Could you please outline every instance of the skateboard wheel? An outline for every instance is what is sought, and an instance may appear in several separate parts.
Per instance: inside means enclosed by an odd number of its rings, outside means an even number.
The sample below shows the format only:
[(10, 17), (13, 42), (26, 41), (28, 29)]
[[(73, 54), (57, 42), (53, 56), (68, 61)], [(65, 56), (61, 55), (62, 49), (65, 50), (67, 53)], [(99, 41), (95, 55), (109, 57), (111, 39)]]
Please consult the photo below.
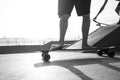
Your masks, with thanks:
[(102, 56), (103, 52), (102, 50), (97, 50), (97, 54), (100, 56)]
[(109, 56), (107, 57), (112, 57), (112, 59), (115, 55), (115, 51), (108, 51), (107, 55)]
[(49, 53), (49, 51), (42, 51), (42, 55), (40, 56), (44, 57), (44, 55)]
[(48, 54), (44, 54), (42, 58), (42, 59), (44, 62), (48, 62), (50, 59), (50, 55)]

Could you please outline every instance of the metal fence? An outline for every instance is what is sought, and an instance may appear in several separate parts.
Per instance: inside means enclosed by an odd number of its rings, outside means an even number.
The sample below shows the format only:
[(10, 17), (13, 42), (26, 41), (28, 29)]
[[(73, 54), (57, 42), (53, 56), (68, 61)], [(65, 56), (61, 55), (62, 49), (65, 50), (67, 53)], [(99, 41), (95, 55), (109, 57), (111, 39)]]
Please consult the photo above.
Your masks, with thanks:
[(42, 45), (46, 42), (45, 41), (32, 39), (20, 38), (0, 38), (0, 46), (8, 46), (21, 45)]

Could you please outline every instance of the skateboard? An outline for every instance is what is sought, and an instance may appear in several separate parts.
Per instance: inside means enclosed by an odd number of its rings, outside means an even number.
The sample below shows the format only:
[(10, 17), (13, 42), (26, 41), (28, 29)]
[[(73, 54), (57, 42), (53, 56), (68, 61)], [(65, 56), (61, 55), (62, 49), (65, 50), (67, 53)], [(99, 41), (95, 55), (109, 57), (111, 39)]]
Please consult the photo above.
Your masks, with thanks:
[(51, 49), (45, 50), (40, 50), (42, 53), (41, 57), (42, 55), (42, 59), (44, 62), (48, 62), (50, 59), (51, 58), (49, 52), (54, 51), (66, 51), (70, 52), (75, 51), (73, 52), (78, 51), (95, 51), (96, 52), (98, 56), (103, 56), (101, 55), (105, 54), (109, 57), (113, 58), (115, 55), (115, 49), (114, 51), (115, 47), (116, 46), (104, 47), (91, 49), (65, 49), (67, 48), (59, 49), (54, 49), (56, 50), (52, 49), (51, 50), (52, 44), (50, 48)]

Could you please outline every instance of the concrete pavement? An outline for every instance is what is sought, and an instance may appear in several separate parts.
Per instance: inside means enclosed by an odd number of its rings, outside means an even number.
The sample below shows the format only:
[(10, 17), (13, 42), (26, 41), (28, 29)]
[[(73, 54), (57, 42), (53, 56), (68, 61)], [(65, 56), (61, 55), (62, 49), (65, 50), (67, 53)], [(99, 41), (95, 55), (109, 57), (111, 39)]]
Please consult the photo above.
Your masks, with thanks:
[(39, 52), (28, 53), (6, 54), (0, 54), (0, 80), (120, 80), (120, 57), (119, 53), (113, 58), (109, 58), (105, 56), (101, 57), (94, 53), (88, 52), (90, 53), (75, 52), (59, 52), (55, 51), (57, 52), (50, 52), (51, 58), (50, 62), (46, 63), (43, 63), (41, 57), (41, 53)]

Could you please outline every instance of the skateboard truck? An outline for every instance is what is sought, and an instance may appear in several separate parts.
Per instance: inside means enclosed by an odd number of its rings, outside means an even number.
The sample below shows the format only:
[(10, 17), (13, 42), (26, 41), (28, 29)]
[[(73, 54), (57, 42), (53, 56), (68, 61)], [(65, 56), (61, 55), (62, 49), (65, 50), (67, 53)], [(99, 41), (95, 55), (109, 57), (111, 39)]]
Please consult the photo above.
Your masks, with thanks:
[(107, 56), (113, 58), (115, 55), (115, 50), (114, 52), (115, 46), (111, 46), (111, 47), (106, 48), (108, 47), (102, 48), (97, 50), (96, 53), (100, 56), (104, 55), (102, 54), (107, 54)]

